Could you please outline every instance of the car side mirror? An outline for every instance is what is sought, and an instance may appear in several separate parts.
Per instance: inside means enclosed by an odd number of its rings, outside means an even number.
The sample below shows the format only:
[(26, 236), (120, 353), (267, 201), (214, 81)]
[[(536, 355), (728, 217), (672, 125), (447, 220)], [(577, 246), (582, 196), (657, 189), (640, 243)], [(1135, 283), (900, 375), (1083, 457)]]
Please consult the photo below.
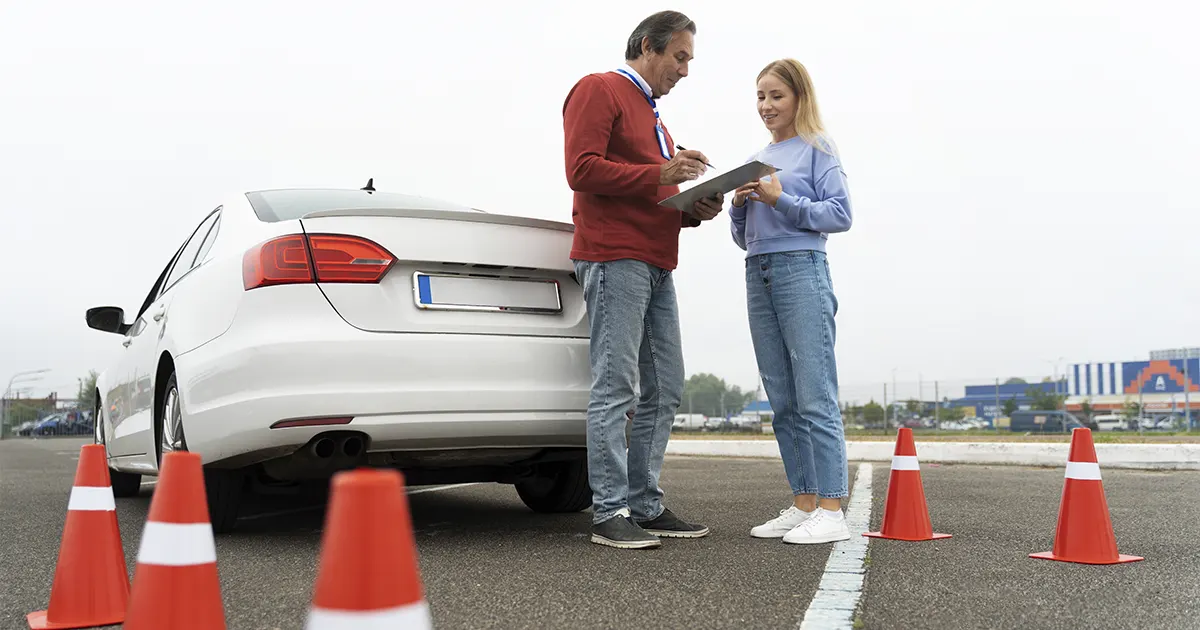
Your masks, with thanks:
[(89, 327), (100, 331), (124, 335), (129, 330), (129, 326), (124, 323), (124, 312), (122, 308), (110, 306), (96, 307), (87, 310), (86, 315), (86, 320)]

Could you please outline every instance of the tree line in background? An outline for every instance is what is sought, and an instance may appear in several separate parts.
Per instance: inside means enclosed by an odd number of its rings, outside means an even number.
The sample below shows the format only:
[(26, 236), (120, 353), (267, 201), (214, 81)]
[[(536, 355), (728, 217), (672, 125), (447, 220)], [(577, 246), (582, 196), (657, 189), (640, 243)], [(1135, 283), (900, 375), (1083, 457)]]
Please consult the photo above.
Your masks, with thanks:
[(98, 372), (94, 370), (90, 370), (87, 376), (79, 379), (79, 387), (76, 398), (78, 407), (80, 411), (91, 411), (95, 404), (95, 395)]
[(738, 385), (731, 385), (715, 375), (707, 373), (697, 373), (686, 379), (681, 403), (677, 414), (700, 414), (710, 417), (720, 418), (741, 415), (746, 406), (754, 400), (756, 391), (743, 392)]

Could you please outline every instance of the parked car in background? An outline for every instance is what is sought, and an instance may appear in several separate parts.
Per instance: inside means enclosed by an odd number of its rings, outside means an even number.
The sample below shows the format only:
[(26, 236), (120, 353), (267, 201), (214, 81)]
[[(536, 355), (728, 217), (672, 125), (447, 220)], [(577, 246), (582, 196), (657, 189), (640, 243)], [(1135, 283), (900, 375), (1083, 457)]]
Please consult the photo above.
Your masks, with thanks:
[(478, 481), (513, 484), (526, 505), (539, 512), (576, 512), (592, 504), (586, 473), (585, 429), (590, 379), (586, 308), (569, 259), (573, 226), (567, 223), (493, 214), (450, 203), (374, 190), (370, 183), (363, 190), (270, 190), (231, 195), (204, 218), (171, 256), (130, 318), (120, 306), (90, 308), (86, 324), (120, 339), (121, 353), (100, 375), (95, 394), (95, 442), (107, 445), (114, 490), (119, 497), (136, 494), (142, 475), (157, 476), (164, 454), (186, 450), (202, 456), (212, 525), (219, 532), (233, 528), (241, 495), (248, 484), (290, 484), (362, 465), (395, 467), (405, 472), (410, 485)]
[(1092, 416), (1091, 421), (1095, 423), (1097, 431), (1120, 431), (1129, 429), (1129, 423), (1123, 416), (1114, 414), (1100, 414)]
[(1011, 414), (1010, 430), (1014, 432), (1040, 432), (1069, 433), (1076, 428), (1087, 428), (1078, 418), (1069, 412), (1063, 411), (1029, 411), (1021, 410)]
[(683, 431), (699, 431), (705, 428), (708, 420), (706, 416), (702, 414), (690, 414), (682, 413), (676, 415), (673, 422), (672, 430)]

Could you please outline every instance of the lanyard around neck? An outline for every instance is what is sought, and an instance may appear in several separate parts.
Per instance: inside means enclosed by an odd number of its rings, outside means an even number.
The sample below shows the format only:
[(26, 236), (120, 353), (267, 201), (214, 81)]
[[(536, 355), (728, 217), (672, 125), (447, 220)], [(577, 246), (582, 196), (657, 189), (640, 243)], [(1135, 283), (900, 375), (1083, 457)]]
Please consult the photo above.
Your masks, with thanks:
[(665, 159), (670, 160), (671, 158), (662, 126), (660, 116), (655, 102), (651, 95), (646, 92), (642, 85), (636, 78), (623, 68), (618, 68), (616, 71), (624, 76), (631, 81), (650, 105), (653, 111), (655, 118), (655, 129), (661, 154)]

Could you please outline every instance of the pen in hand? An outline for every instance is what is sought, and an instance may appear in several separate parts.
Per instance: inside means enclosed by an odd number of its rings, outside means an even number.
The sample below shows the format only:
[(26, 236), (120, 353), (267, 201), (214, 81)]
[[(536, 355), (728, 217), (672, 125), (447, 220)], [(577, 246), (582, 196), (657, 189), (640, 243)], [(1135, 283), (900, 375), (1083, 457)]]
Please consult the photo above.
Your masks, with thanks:
[[(687, 149), (682, 146), (678, 144), (677, 143), (676, 148), (681, 151), (686, 151)], [(711, 165), (711, 164), (707, 162), (703, 162), (707, 167), (712, 168), (716, 168)]]

